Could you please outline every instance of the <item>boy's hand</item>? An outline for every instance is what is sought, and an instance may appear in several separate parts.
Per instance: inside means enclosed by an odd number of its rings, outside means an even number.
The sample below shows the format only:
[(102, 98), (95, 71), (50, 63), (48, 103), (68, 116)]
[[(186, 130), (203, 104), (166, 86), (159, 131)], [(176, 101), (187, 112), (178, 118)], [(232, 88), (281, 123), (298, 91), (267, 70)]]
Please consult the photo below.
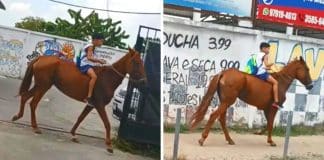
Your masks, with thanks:
[(99, 59), (99, 63), (102, 64), (106, 64), (107, 63), (106, 60), (102, 59)]
[(269, 70), (271, 70), (271, 67), (264, 67), (264, 69)]

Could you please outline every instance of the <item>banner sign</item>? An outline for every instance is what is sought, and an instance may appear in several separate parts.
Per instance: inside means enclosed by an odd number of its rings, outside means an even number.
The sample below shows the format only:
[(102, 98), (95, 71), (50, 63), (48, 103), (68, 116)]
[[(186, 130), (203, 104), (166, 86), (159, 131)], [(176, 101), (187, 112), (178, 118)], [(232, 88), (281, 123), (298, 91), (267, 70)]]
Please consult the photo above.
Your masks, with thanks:
[(164, 4), (169, 4), (186, 7), (194, 8), (198, 8), (204, 10), (229, 14), (231, 14), (242, 17), (249, 17), (251, 16), (252, 0), (164, 0)]
[(258, 8), (257, 19), (267, 20), (273, 22), (285, 23), (290, 25), (313, 28), (315, 29), (324, 30), (324, 0), (267, 0), (258, 0)]

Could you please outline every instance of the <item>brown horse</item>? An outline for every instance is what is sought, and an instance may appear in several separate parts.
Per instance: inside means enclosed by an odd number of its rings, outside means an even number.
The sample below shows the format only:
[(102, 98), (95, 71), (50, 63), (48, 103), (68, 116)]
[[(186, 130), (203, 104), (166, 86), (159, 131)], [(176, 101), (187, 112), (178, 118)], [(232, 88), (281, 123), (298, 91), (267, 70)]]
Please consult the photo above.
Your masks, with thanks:
[[(55, 56), (40, 56), (29, 64), (19, 90), (19, 95), (21, 96), (20, 109), (18, 113), (12, 118), (13, 122), (19, 119), (24, 115), (24, 107), (27, 100), (32, 98), (30, 105), (31, 113), (31, 124), (34, 132), (40, 134), (41, 132), (38, 127), (36, 121), (36, 116), (35, 111), (39, 102), (44, 94), (54, 85), (62, 92), (66, 95), (74, 99), (82, 102), (87, 95), (89, 77), (79, 71), (74, 63), (64, 61)], [(113, 152), (110, 135), (110, 124), (106, 112), (105, 107), (111, 100), (117, 87), (119, 86), (127, 73), (130, 74), (130, 81), (141, 83), (145, 83), (146, 79), (143, 63), (138, 52), (132, 49), (129, 49), (129, 53), (110, 66), (99, 66), (94, 68), (94, 69), (98, 76), (93, 93), (93, 104), (104, 124), (106, 131), (106, 141), (107, 150), (112, 153)], [(93, 108), (93, 107), (87, 105), (78, 118), (71, 131), (73, 141), (77, 142), (75, 135), (76, 129)], [(31, 82), (34, 75), (34, 86), (30, 89)]]
[[(272, 147), (277, 145), (272, 141), (272, 137), (273, 122), (278, 109), (279, 108), (272, 107), (273, 100), (272, 85), (255, 77), (239, 71), (235, 69), (228, 69), (216, 75), (211, 81), (207, 91), (202, 101), (197, 110), (193, 115), (190, 121), (191, 129), (193, 129), (198, 123), (202, 121), (215, 92), (217, 91), (218, 96), (220, 100), (220, 103), (217, 109), (211, 115), (202, 133), (202, 138), (197, 142), (202, 146), (215, 120), (219, 118), (220, 123), (225, 136), (226, 141), (233, 146), (234, 142), (229, 135), (226, 125), (226, 114), (227, 110), (235, 101), (237, 97), (248, 104), (255, 106), (259, 109), (264, 111), (267, 122), (268, 137), (267, 141)], [(279, 89), (279, 104), (282, 105), (286, 99), (285, 94), (293, 80), (296, 79), (306, 86), (306, 89), (310, 89), (313, 87), (308, 68), (304, 60), (300, 56), (300, 60), (295, 60), (291, 62), (279, 72), (271, 74), (278, 81)], [(264, 130), (259, 133), (261, 134), (266, 130)]]

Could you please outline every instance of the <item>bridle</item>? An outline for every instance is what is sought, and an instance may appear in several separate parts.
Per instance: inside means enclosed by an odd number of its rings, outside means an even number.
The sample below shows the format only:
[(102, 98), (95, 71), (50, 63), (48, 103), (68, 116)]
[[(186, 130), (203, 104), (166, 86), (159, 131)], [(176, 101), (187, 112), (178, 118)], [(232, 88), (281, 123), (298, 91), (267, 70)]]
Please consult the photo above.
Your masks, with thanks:
[[(294, 78), (289, 75), (285, 74), (280, 74), (278, 73), (277, 75), (283, 78), (286, 82), (289, 82), (292, 81), (290, 82), (294, 81)], [(310, 84), (305, 85), (291, 84), (290, 85), (302, 87), (306, 87), (306, 88), (311, 85), (313, 84), (313, 80)]]
[(113, 65), (114, 64), (110, 65), (110, 66), (115, 73), (118, 73), (116, 74), (122, 78), (128, 78), (129, 80), (130, 81), (136, 83), (145, 82), (146, 81), (146, 77), (144, 78), (138, 79), (134, 79), (129, 76), (130, 77), (128, 77), (117, 70)]

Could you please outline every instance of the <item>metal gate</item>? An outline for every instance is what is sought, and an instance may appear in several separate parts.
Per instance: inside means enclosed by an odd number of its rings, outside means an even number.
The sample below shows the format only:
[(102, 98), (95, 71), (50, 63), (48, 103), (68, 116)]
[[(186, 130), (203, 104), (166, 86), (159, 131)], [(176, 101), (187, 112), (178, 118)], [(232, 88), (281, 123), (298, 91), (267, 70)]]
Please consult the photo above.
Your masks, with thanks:
[(140, 26), (139, 29), (136, 43), (135, 48), (141, 55), (142, 59), (144, 62), (144, 66), (147, 78), (147, 83), (145, 86), (141, 86), (137, 88), (135, 86), (131, 81), (129, 81), (123, 107), (123, 112), (121, 117), (119, 130), (118, 132), (118, 136), (125, 139), (141, 143), (155, 144), (158, 145), (160, 144), (160, 103), (161, 105), (160, 96), (160, 36), (160, 30), (153, 28), (144, 26)]

